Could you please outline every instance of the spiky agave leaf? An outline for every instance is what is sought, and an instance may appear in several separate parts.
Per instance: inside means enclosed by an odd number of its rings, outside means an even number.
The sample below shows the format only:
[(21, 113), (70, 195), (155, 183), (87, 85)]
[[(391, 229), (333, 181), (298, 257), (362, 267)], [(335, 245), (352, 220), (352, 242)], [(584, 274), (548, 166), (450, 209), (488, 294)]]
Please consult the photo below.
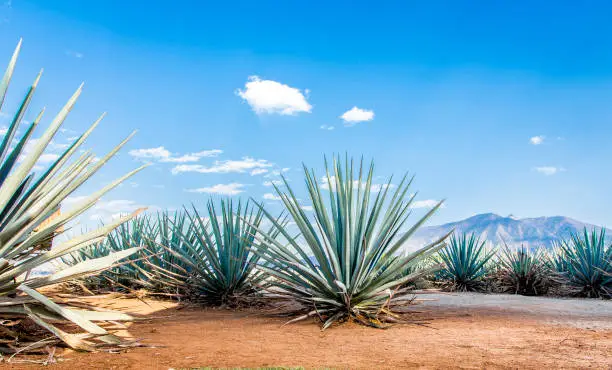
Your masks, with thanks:
[(313, 215), (306, 212), (287, 181), (283, 176), (285, 191), (275, 185), (275, 189), (295, 225), (300, 232), (300, 237), (293, 236), (287, 226), (280, 223), (260, 205), (261, 209), (283, 238), (275, 238), (259, 228), (257, 253), (264, 263), (259, 268), (271, 276), (270, 298), (286, 299), (298, 305), (296, 310), (288, 308), (286, 313), (296, 315), (295, 321), (315, 316), (322, 320), (324, 329), (337, 321), (352, 318), (364, 324), (377, 327), (384, 327), (386, 322), (397, 321), (393, 310), (409, 303), (409, 290), (400, 286), (440, 267), (436, 266), (406, 275), (399, 275), (410, 264), (435, 252), (444, 246), (445, 237), (409, 255), (398, 255), (408, 238), (441, 206), (442, 201), (405, 232), (400, 233), (408, 219), (415, 195), (406, 197), (412, 180), (405, 176), (395, 188), (390, 181), (383, 186), (373, 184), (374, 165), (364, 168), (362, 160), (358, 167), (348, 157), (343, 161), (336, 157), (331, 167), (325, 160), (327, 195), (323, 192), (314, 171), (304, 168), (309, 198), (313, 208)]
[(560, 280), (571, 294), (580, 296), (593, 297), (601, 297), (608, 298), (612, 297), (612, 244), (607, 244), (605, 232), (603, 228), (598, 232), (594, 229), (589, 233), (585, 227), (582, 236), (574, 232), (568, 239), (560, 241), (559, 247), (562, 253), (561, 255), (565, 263), (559, 266), (560, 272)]
[(444, 268), (439, 273), (439, 277), (442, 281), (447, 282), (450, 290), (465, 291), (479, 291), (484, 288), (484, 284), (483, 280), (488, 272), (488, 264), (495, 254), (495, 250), (487, 250), (486, 245), (486, 241), (482, 240), (473, 233), (469, 236), (465, 234), (460, 235), (454, 234), (452, 235), (448, 246), (439, 252), (439, 256), (444, 264)]
[[(39, 81), (40, 73), (30, 88), (14, 116), (0, 145), (0, 315), (15, 315), (11, 308), (15, 296), (24, 293), (32, 298), (21, 313), (55, 333), (53, 325), (45, 321), (39, 310), (58, 311), (57, 307), (64, 309), (32, 289), (98, 272), (113, 260), (137, 252), (133, 249), (104, 260), (95, 260), (67, 271), (60, 271), (45, 277), (32, 277), (30, 273), (33, 269), (102, 240), (113, 228), (130, 219), (135, 215), (126, 216), (106, 226), (65, 241), (50, 249), (48, 243), (64, 225), (93, 206), (100, 197), (140, 170), (132, 171), (87, 197), (72, 208), (50, 219), (48, 217), (58, 211), (63, 201), (96, 172), (126, 143), (129, 138), (122, 142), (103, 158), (96, 162), (94, 155), (87, 152), (77, 158), (73, 156), (100, 121), (102, 116), (82, 135), (73, 142), (46, 171), (37, 177), (32, 171), (75, 103), (81, 91), (80, 86), (39, 139), (33, 144), (28, 152), (24, 154), (24, 149), (41, 119), (43, 112), (39, 113), (20, 139), (13, 146), (13, 141)], [(0, 83), (0, 109), (10, 82), (20, 48), (20, 42)], [(61, 315), (72, 322), (75, 315)], [(73, 339), (66, 344), (79, 348)], [(93, 328), (93, 324), (80, 321), (86, 327)], [(96, 335), (103, 332), (97, 329)], [(99, 338), (108, 338), (106, 334)]]
[[(257, 287), (262, 283), (263, 276), (260, 270), (256, 269), (259, 257), (253, 250), (257, 228), (262, 226), (263, 212), (255, 209), (247, 202), (244, 206), (240, 201), (236, 204), (230, 199), (222, 199), (217, 208), (212, 200), (208, 202), (206, 217), (202, 216), (194, 206), (191, 211), (185, 211), (190, 227), (174, 230), (180, 237), (180, 241), (168, 244), (168, 250), (181, 265), (182, 274), (177, 271), (177, 275), (182, 275), (190, 299), (213, 305), (238, 305), (255, 292)], [(267, 234), (274, 238), (278, 232), (270, 229)]]
[(552, 282), (549, 278), (550, 272), (546, 263), (546, 255), (543, 249), (530, 250), (523, 246), (514, 250), (505, 245), (502, 251), (499, 262), (498, 275), (500, 284), (504, 290), (515, 294), (528, 295), (539, 295), (546, 294)]
[(173, 255), (168, 246), (179, 248), (182, 243), (181, 236), (193, 241), (192, 231), (188, 227), (187, 217), (184, 212), (176, 212), (172, 215), (167, 212), (160, 212), (155, 215), (145, 214), (119, 226), (102, 242), (77, 251), (64, 259), (63, 263), (71, 266), (78, 263), (136, 247), (140, 248), (139, 253), (132, 255), (118, 264), (98, 275), (87, 278), (82, 281), (89, 290), (102, 291), (136, 292), (148, 295), (162, 295), (172, 297), (182, 297), (185, 293), (187, 282), (187, 273), (186, 266)]

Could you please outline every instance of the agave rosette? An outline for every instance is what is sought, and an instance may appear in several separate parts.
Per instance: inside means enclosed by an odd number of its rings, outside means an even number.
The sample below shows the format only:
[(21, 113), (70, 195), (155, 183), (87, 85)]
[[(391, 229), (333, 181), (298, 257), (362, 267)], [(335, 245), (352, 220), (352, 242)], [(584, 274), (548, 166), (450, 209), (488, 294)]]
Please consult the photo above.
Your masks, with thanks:
[(403, 233), (415, 196), (407, 196), (412, 180), (405, 176), (396, 187), (390, 181), (382, 186), (373, 183), (374, 165), (364, 169), (363, 160), (357, 168), (352, 160), (335, 158), (332, 167), (325, 160), (327, 195), (313, 171), (304, 167), (307, 189), (313, 212), (307, 212), (284, 177), (284, 190), (275, 185), (275, 189), (300, 234), (296, 238), (289, 227), (279, 222), (260, 205), (262, 210), (282, 238), (277, 238), (259, 229), (257, 251), (262, 260), (259, 268), (271, 276), (268, 299), (279, 299), (290, 303), (281, 307), (283, 313), (296, 316), (291, 322), (316, 317), (322, 321), (324, 330), (335, 322), (350, 319), (375, 327), (385, 327), (387, 323), (401, 321), (397, 313), (413, 299), (406, 284), (439, 268), (435, 265), (406, 274), (401, 273), (444, 247), (445, 237), (412, 253), (401, 255), (402, 248), (413, 233), (441, 206), (440, 202)]
[(465, 232), (463, 235), (452, 234), (448, 247), (439, 251), (439, 257), (444, 264), (444, 268), (440, 272), (438, 276), (440, 280), (447, 284), (450, 290), (465, 291), (479, 291), (484, 289), (484, 280), (489, 271), (489, 263), (496, 253), (495, 249), (487, 249), (486, 244), (486, 240), (480, 241), (480, 238), (473, 233), (468, 236)]
[[(94, 337), (106, 342), (116, 342), (117, 338), (113, 337), (104, 329), (92, 322), (98, 317), (125, 319), (126, 315), (117, 313), (104, 315), (75, 309), (55, 303), (34, 289), (100, 272), (115, 262), (136, 252), (138, 248), (128, 249), (86, 262), (43, 276), (34, 276), (31, 272), (42, 265), (103, 240), (110, 231), (134, 216), (128, 215), (100, 228), (66, 240), (50, 248), (50, 242), (65, 225), (93, 206), (100, 197), (140, 170), (136, 169), (121, 177), (76, 204), (71, 208), (57, 214), (63, 201), (99, 170), (130, 138), (125, 139), (98, 162), (90, 151), (85, 151), (76, 158), (75, 154), (103, 118), (96, 120), (88, 130), (80, 136), (38, 177), (32, 171), (74, 105), (81, 92), (82, 87), (78, 88), (37, 141), (29, 141), (42, 118), (42, 110), (29, 125), (19, 140), (15, 138), (41, 77), (39, 73), (15, 113), (0, 145), (0, 317), (28, 317), (44, 328), (50, 331), (73, 348), (88, 350), (95, 344), (90, 339)], [(3, 104), (21, 46), (20, 40), (0, 84), (0, 110)], [(50, 322), (70, 321), (88, 332), (87, 336), (66, 333)], [(27, 152), (23, 151), (28, 141), (31, 147)]]

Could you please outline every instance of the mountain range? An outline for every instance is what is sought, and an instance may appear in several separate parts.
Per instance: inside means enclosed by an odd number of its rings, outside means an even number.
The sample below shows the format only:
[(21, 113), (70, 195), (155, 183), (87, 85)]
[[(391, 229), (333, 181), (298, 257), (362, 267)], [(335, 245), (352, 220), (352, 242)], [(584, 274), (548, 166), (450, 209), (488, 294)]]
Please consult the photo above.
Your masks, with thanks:
[[(495, 245), (506, 243), (510, 246), (543, 247), (549, 248), (561, 238), (567, 238), (573, 233), (581, 233), (586, 227), (589, 231), (594, 228), (600, 231), (601, 227), (586, 223), (562, 216), (527, 218), (520, 219), (512, 216), (505, 217), (492, 213), (486, 213), (473, 216), (463, 220), (436, 226), (421, 227), (410, 239), (407, 248), (412, 249), (418, 246), (422, 246), (426, 243), (431, 242), (453, 230), (459, 233), (475, 233), (480, 236), (482, 240), (486, 239)], [(612, 238), (612, 230), (606, 228), (606, 235)]]

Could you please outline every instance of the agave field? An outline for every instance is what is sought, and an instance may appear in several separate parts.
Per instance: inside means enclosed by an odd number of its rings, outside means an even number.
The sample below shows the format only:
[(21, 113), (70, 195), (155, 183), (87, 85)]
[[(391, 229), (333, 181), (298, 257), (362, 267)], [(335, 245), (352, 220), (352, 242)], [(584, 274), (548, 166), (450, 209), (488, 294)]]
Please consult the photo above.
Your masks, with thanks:
[[(104, 322), (132, 319), (124, 313), (83, 310), (44, 296), (38, 289), (65, 282), (91, 293), (110, 291), (190, 302), (206, 306), (229, 307), (255, 306), (284, 317), (288, 323), (304, 320), (318, 321), (323, 330), (346, 320), (377, 328), (410, 321), (405, 314), (416, 285), (449, 290), (492, 292), (529, 295), (547, 294), (601, 298), (612, 297), (612, 246), (605, 243), (605, 233), (585, 232), (560, 241), (554, 250), (499, 247), (491, 247), (474, 235), (447, 235), (411, 253), (404, 253), (405, 242), (442, 206), (441, 201), (419, 219), (410, 218), (415, 195), (411, 190), (412, 178), (405, 176), (396, 184), (373, 185), (374, 165), (339, 156), (325, 162), (325, 174), (330, 189), (322, 189), (314, 170), (304, 166), (303, 172), (310, 212), (303, 210), (304, 199), (297, 199), (295, 189), (285, 180), (274, 188), (284, 207), (280, 215), (271, 214), (262, 203), (227, 199), (211, 200), (200, 211), (198, 204), (173, 212), (130, 214), (101, 227), (70, 238), (58, 238), (67, 225), (95, 205), (95, 201), (143, 168), (135, 169), (58, 214), (64, 200), (101, 169), (127, 142), (131, 135), (98, 161), (92, 152), (79, 150), (101, 121), (101, 116), (40, 175), (32, 171), (81, 94), (80, 86), (25, 155), (23, 151), (43, 117), (42, 110), (19, 136), (18, 131), (41, 78), (38, 74), (13, 116), (0, 148), (0, 325), (3, 353), (38, 349), (57, 342), (78, 350), (126, 346), (125, 342), (104, 327)], [(0, 108), (7, 92), (21, 46), (19, 42), (0, 84)], [(53, 261), (60, 267), (51, 274), (33, 277), (32, 270)]]

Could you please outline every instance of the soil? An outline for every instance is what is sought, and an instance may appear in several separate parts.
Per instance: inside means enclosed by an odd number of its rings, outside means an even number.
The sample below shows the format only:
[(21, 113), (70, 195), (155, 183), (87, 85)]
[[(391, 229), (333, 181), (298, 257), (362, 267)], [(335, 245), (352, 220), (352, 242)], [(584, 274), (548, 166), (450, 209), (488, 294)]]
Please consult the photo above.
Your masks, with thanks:
[[(96, 303), (100, 306), (130, 312), (144, 318), (129, 325), (129, 334), (155, 347), (131, 349), (123, 353), (78, 353), (67, 350), (60, 354), (58, 363), (50, 367), (57, 369), (159, 369), (205, 367), (271, 367), (276, 366), (314, 368), (363, 369), (434, 368), (495, 369), (540, 368), (589, 368), (612, 369), (612, 303), (595, 300), (564, 300), (508, 296), (458, 294), (427, 294), (418, 298), (435, 299), (415, 306), (413, 317), (428, 320), (428, 325), (398, 325), (386, 330), (378, 330), (351, 323), (342, 324), (322, 332), (316, 322), (310, 321), (283, 326), (285, 319), (267, 317), (254, 310), (236, 311), (190, 307), (178, 309), (176, 304), (162, 301), (129, 299), (103, 299)], [(34, 366), (21, 364), (8, 366)]]

